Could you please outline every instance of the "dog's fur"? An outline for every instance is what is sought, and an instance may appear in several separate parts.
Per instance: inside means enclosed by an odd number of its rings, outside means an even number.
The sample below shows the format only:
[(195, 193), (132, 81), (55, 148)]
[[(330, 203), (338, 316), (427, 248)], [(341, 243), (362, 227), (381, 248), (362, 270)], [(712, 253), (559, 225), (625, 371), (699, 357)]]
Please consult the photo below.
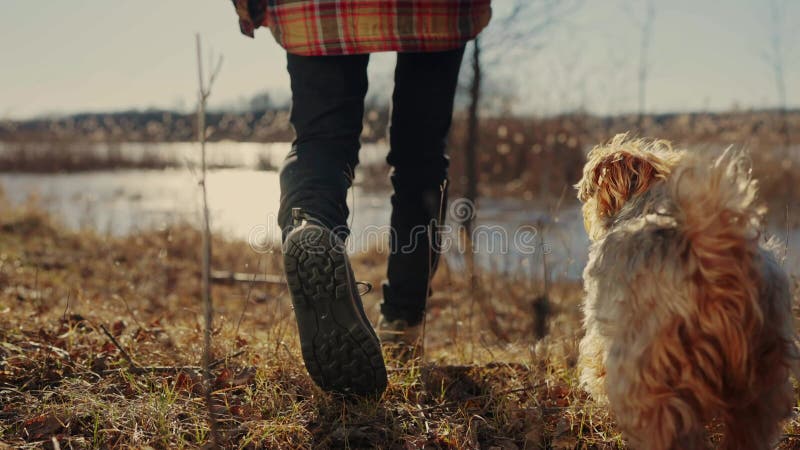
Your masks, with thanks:
[(708, 447), (704, 426), (716, 418), (725, 425), (724, 449), (770, 449), (794, 403), (789, 376), (797, 360), (789, 281), (772, 250), (778, 243), (759, 243), (763, 211), (757, 204), (757, 183), (750, 178), (747, 155), (730, 149), (718, 157), (674, 150), (668, 142), (635, 140), (621, 134), (606, 145), (592, 149), (578, 187), (586, 228), (593, 243), (584, 276), (586, 296), (584, 307), (585, 336), (580, 343), (580, 380), (595, 400), (608, 404), (630, 447), (643, 450), (699, 449)]

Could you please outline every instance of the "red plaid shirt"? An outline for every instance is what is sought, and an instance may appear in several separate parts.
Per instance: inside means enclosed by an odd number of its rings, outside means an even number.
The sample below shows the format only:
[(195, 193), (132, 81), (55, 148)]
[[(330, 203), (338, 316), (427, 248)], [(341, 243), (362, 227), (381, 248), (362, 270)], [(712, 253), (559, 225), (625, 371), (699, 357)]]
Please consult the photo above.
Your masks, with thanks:
[(333, 55), (367, 53), (385, 51), (409, 52), (450, 50), (459, 47), (477, 35), (489, 22), (491, 15), (490, 0), (245, 0), (233, 0), (240, 20), (241, 31), (248, 36), (254, 37), (254, 30), (260, 26), (269, 27), (277, 42), (289, 52), (302, 55)]

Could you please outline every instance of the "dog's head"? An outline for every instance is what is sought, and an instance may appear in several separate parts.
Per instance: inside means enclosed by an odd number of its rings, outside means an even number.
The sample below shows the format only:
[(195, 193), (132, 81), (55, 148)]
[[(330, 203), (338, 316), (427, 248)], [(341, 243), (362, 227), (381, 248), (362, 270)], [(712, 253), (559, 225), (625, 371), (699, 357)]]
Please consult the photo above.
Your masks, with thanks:
[(604, 236), (616, 215), (631, 198), (648, 190), (654, 183), (666, 179), (681, 156), (681, 152), (674, 150), (669, 142), (660, 140), (651, 141), (630, 139), (626, 134), (618, 134), (607, 144), (593, 148), (588, 155), (582, 178), (577, 185), (578, 197), (583, 204), (582, 208), (586, 230), (592, 240), (597, 241)]

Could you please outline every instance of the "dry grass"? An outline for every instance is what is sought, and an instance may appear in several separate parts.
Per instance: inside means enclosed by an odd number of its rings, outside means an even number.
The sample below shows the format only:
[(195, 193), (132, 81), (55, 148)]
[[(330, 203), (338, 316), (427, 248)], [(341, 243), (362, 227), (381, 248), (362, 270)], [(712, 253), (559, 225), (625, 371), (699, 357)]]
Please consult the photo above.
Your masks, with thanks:
[[(558, 200), (564, 186), (573, 186), (580, 177), (586, 150), (609, 140), (617, 133), (628, 132), (636, 136), (667, 139), (680, 148), (697, 149), (735, 147), (748, 149), (753, 158), (754, 173), (759, 178), (762, 197), (767, 200), (776, 220), (784, 218), (786, 205), (796, 205), (800, 193), (794, 186), (800, 185), (800, 111), (788, 115), (791, 143), (787, 146), (779, 117), (775, 112), (733, 112), (713, 114), (689, 113), (646, 116), (643, 128), (637, 125), (637, 116), (600, 117), (577, 114), (546, 118), (504, 117), (484, 117), (480, 123), (478, 168), (480, 192), (483, 196), (509, 196), (552, 203)], [(465, 146), (466, 132), (463, 118), (456, 117), (451, 135), (451, 177), (454, 194), (463, 189), (462, 182), (465, 166), (464, 152), (458, 150)], [(791, 210), (793, 226), (800, 225), (800, 214)], [(570, 194), (567, 201), (576, 201)]]
[[(214, 357), (221, 360), (215, 368), (215, 407), (220, 412), (225, 445), (231, 448), (393, 448), (606, 449), (621, 448), (621, 441), (607, 413), (593, 404), (576, 385), (576, 345), (580, 335), (580, 286), (575, 283), (556, 283), (550, 291), (549, 335), (539, 342), (533, 336), (538, 282), (516, 278), (481, 275), (481, 294), (496, 311), (498, 325), (509, 338), (506, 343), (493, 334), (480, 303), (474, 302), (465, 277), (445, 267), (437, 275), (428, 315), (425, 360), (404, 364), (390, 360), (390, 387), (380, 400), (348, 400), (326, 395), (312, 384), (302, 364), (289, 300), (284, 286), (218, 285), (213, 288), (217, 306)], [(138, 374), (99, 329), (105, 325), (140, 366), (198, 366), (202, 337), (199, 271), (200, 233), (186, 226), (115, 239), (88, 232), (65, 232), (48, 217), (31, 208), (14, 209), (0, 200), (0, 379), (0, 448), (77, 448), (192, 448), (207, 444), (208, 431), (199, 371), (187, 369)], [(256, 254), (244, 243), (217, 238), (214, 243), (213, 268), (246, 272), (280, 273), (279, 253)], [(353, 258), (358, 277), (378, 284), (385, 268), (383, 255), (367, 254)], [(371, 317), (376, 319), (378, 295), (374, 293), (364, 298)], [(800, 439), (787, 435), (780, 448), (800, 448)], [(800, 424), (793, 420), (786, 431), (800, 433)]]
[[(0, 173), (11, 172), (37, 173), (41, 174), (66, 173), (131, 169), (160, 170), (185, 166), (185, 159), (176, 154), (167, 154), (155, 144), (145, 148), (142, 152), (126, 152), (121, 144), (110, 142), (101, 145), (78, 141), (57, 141), (52, 141), (32, 143), (28, 142), (0, 142)], [(220, 161), (212, 163), (209, 167), (216, 169), (234, 166)], [(259, 166), (263, 171), (271, 169), (264, 165), (264, 161), (260, 161)]]
[[(682, 113), (646, 116), (643, 126), (639, 128), (637, 115), (605, 117), (577, 113), (553, 117), (529, 117), (507, 116), (482, 117), (479, 129), (478, 169), (482, 196), (514, 196), (527, 199), (557, 200), (564, 185), (570, 186), (578, 181), (586, 150), (622, 132), (667, 139), (682, 147), (723, 146), (733, 145), (750, 148), (760, 173), (780, 176), (766, 177), (761, 190), (781, 210), (797, 194), (786, 185), (800, 183), (800, 161), (796, 156), (800, 133), (800, 111), (789, 112), (786, 117), (791, 148), (787, 148), (780, 114), (775, 111), (732, 111), (717, 113)], [(136, 158), (118, 150), (120, 142), (146, 142), (155, 145), (162, 142), (186, 142), (194, 139), (194, 116), (152, 111), (139, 113), (86, 114), (58, 119), (40, 119), (16, 123), (0, 121), (0, 171), (20, 171), (46, 173), (127, 168), (155, 168), (180, 166), (182, 161), (164, 154), (157, 147)], [(288, 109), (255, 113), (217, 113), (208, 115), (211, 141), (230, 140), (249, 142), (290, 142), (294, 137), (288, 118)], [(450, 139), (452, 191), (457, 194), (462, 190), (465, 173), (466, 118), (462, 112), (456, 112)], [(385, 142), (389, 116), (388, 109), (370, 107), (365, 116), (362, 138), (364, 142)], [(383, 167), (366, 168), (362, 183), (369, 186), (386, 184)], [(268, 160), (261, 160), (264, 169), (274, 169)], [(107, 150), (91, 144), (106, 145)]]

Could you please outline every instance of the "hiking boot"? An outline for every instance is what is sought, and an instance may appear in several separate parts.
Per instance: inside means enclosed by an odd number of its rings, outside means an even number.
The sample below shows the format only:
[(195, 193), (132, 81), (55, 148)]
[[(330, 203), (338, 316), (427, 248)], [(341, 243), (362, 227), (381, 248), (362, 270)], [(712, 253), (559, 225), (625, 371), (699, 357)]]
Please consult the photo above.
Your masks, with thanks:
[(378, 324), (377, 330), (378, 336), (386, 352), (394, 359), (405, 362), (413, 358), (422, 356), (423, 349), (422, 342), (422, 323), (410, 326), (406, 320), (401, 319), (389, 321), (382, 314)]
[(380, 395), (387, 387), (387, 374), (379, 342), (369, 322), (366, 318), (343, 242), (325, 227), (304, 220), (289, 233), (283, 245), (284, 263), (287, 281), (291, 295), (298, 327), (303, 358), (308, 372), (315, 383), (323, 390), (336, 393), (360, 395)]

